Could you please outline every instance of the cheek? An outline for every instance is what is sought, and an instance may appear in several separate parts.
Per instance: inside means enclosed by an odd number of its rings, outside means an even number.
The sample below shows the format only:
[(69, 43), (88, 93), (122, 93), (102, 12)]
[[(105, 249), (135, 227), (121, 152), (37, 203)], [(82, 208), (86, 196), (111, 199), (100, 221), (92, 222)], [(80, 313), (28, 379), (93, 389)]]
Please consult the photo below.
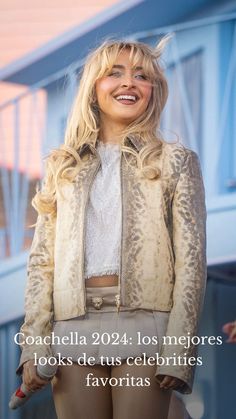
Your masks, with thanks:
[(143, 86), (142, 93), (142, 97), (143, 99), (140, 104), (140, 108), (141, 112), (143, 112), (147, 109), (152, 96), (152, 88), (151, 88), (148, 86), (144, 87)]
[(105, 96), (106, 95), (111, 93), (114, 87), (113, 88), (113, 84), (111, 80), (106, 78), (107, 79), (100, 79), (96, 84), (96, 93), (98, 100), (104, 100)]
[(148, 86), (144, 89), (143, 95), (146, 99), (146, 101), (148, 104), (150, 100), (152, 95), (152, 87)]

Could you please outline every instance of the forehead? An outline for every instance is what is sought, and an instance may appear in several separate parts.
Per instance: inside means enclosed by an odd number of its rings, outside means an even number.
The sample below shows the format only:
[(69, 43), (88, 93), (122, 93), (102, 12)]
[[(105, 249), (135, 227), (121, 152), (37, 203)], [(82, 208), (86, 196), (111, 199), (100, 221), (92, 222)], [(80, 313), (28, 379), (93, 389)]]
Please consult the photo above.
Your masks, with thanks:
[(115, 58), (115, 62), (124, 61), (132, 63), (134, 60), (134, 58), (136, 58), (135, 61), (139, 60), (142, 64), (143, 58), (140, 53), (140, 51), (138, 54), (138, 51), (133, 52), (133, 51), (126, 49), (122, 49), (124, 50), (119, 51), (116, 57)]
[(111, 54), (109, 62), (110, 66), (116, 65), (117, 64), (129, 66), (127, 65), (134, 66), (138, 66), (143, 67), (141, 66), (145, 65), (145, 61), (146, 61), (142, 53), (137, 49), (132, 49), (124, 48), (118, 51), (117, 51), (113, 54)]

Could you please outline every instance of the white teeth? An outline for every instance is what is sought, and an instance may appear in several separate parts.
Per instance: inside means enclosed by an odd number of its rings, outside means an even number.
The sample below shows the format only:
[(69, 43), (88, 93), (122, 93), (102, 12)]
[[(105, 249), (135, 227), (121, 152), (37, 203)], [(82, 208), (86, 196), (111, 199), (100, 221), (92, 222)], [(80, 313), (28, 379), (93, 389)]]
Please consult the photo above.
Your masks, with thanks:
[(137, 100), (135, 96), (129, 95), (120, 95), (116, 97), (117, 100), (121, 100), (123, 99), (136, 101)]

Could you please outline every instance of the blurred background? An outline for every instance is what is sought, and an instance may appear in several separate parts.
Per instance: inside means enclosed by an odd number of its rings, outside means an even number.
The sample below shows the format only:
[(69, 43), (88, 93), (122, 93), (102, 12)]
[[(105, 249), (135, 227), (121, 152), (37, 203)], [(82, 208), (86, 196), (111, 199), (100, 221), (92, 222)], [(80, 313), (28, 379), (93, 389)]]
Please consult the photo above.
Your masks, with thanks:
[(31, 204), (36, 185), (42, 178), (44, 171), (43, 159), (51, 149), (59, 146), (63, 141), (66, 119), (79, 82), (79, 72), (88, 52), (108, 36), (137, 40), (153, 45), (165, 34), (171, 32), (175, 34), (163, 57), (170, 90), (169, 99), (162, 117), (161, 128), (167, 141), (174, 141), (177, 133), (184, 145), (196, 151), (200, 159), (205, 185), (207, 209), (207, 241), (208, 281), (200, 335), (224, 335), (222, 346), (201, 346), (199, 355), (203, 356), (204, 366), (197, 368), (193, 394), (182, 399), (192, 419), (232, 419), (236, 417), (235, 391), (236, 387), (236, 344), (225, 343), (226, 337), (222, 331), (223, 324), (236, 319), (236, 79), (236, 1), (196, 0), (127, 0), (123, 1), (69, 0), (0, 0), (0, 273), (0, 419), (55, 418), (53, 404), (49, 387), (38, 394), (23, 408), (15, 412), (8, 410), (8, 399), (18, 383), (15, 373), (19, 358), (19, 349), (14, 343), (13, 338), (23, 320), (24, 311), (23, 307), (27, 257), (34, 230), (28, 227), (36, 221), (36, 213)]

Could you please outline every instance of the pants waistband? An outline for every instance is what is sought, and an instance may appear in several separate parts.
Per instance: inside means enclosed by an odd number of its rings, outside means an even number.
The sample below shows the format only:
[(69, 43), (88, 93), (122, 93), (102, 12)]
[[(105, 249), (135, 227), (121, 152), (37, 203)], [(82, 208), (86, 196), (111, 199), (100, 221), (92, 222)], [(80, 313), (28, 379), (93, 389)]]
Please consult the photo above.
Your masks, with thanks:
[(136, 309), (128, 307), (122, 306), (121, 307), (120, 300), (119, 290), (118, 286), (112, 286), (108, 287), (86, 287), (86, 304), (88, 312), (112, 312), (127, 311), (134, 310)]

